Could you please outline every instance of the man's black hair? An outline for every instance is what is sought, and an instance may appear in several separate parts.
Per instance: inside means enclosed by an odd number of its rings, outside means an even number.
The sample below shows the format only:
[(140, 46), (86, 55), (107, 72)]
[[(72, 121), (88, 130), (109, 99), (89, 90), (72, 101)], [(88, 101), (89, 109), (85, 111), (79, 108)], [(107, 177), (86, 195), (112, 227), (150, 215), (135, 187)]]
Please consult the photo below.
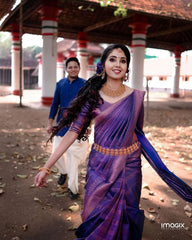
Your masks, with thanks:
[(72, 61), (75, 61), (78, 65), (79, 67), (80, 65), (79, 60), (75, 57), (71, 57), (67, 59), (65, 65), (66, 65), (66, 69), (68, 64), (68, 63)]

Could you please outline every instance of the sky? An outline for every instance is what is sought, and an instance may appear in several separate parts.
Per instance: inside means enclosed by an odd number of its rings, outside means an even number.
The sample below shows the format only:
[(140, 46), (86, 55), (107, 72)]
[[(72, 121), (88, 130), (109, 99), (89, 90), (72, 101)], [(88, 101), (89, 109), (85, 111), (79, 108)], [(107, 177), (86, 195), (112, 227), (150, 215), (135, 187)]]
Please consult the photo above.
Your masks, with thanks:
[(42, 47), (43, 45), (43, 43), (42, 36), (40, 35), (24, 34), (22, 40), (23, 47), (25, 48), (27, 47), (36, 45)]

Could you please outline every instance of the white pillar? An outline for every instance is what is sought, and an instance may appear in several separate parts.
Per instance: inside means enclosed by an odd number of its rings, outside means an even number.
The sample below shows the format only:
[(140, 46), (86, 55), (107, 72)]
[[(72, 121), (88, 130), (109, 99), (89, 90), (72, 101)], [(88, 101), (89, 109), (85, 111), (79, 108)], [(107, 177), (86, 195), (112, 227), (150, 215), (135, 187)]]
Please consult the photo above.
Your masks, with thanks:
[(63, 78), (64, 78), (64, 64), (63, 59), (64, 61), (63, 53), (59, 52), (61, 53), (57, 53), (57, 82)]
[(178, 98), (179, 96), (179, 88), (180, 72), (181, 59), (182, 47), (179, 45), (177, 45), (174, 50), (175, 58), (175, 67), (174, 71), (175, 69), (173, 76), (173, 84), (171, 88), (171, 92), (170, 96), (174, 98)]
[(87, 45), (87, 36), (85, 32), (79, 32), (78, 34), (77, 51), (77, 57), (80, 63), (80, 68), (79, 77), (83, 78), (87, 80), (87, 70), (88, 64), (87, 60), (88, 62)]
[(87, 79), (88, 79), (94, 75), (96, 73), (94, 63), (94, 57), (93, 56), (89, 56), (88, 61), (88, 66), (87, 75)]
[(136, 89), (143, 90), (143, 83), (144, 63), (145, 52), (146, 40), (146, 35), (147, 29), (150, 25), (147, 22), (145, 17), (143, 16), (135, 15), (133, 21), (133, 23), (129, 25), (132, 29), (132, 42), (131, 47), (132, 53), (131, 62), (130, 81), (131, 87)]
[(42, 60), (40, 57), (38, 60), (38, 89), (42, 89)]
[(56, 71), (57, 51), (57, 45), (56, 41), (57, 37), (57, 30), (58, 24), (57, 20), (58, 12), (59, 11), (57, 7), (53, 6), (46, 6), (44, 5), (41, 9), (43, 17), (42, 20), (42, 31), (43, 41), (42, 62), (42, 104), (47, 105), (51, 105), (55, 89), (56, 81)]
[[(11, 75), (11, 79), (12, 91), (13, 95), (20, 95), (20, 45), (19, 27), (18, 25), (14, 23), (12, 26), (12, 41), (11, 58), (11, 69), (12, 67)], [(22, 93), (23, 91), (23, 82), (22, 84)]]

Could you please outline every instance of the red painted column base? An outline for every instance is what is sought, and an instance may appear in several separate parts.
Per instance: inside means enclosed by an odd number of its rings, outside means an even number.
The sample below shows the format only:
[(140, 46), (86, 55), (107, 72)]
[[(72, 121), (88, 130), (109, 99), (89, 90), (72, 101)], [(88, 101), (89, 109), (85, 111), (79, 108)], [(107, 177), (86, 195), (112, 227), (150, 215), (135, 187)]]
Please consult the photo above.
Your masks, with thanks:
[[(20, 96), (20, 90), (13, 90), (12, 94), (18, 96)], [(22, 97), (23, 95), (23, 90), (22, 92)]]
[(173, 93), (169, 95), (171, 96), (169, 97), (175, 98), (179, 98), (181, 96), (177, 93)]
[(42, 97), (41, 100), (42, 104), (48, 106), (50, 106), (52, 103), (53, 97)]

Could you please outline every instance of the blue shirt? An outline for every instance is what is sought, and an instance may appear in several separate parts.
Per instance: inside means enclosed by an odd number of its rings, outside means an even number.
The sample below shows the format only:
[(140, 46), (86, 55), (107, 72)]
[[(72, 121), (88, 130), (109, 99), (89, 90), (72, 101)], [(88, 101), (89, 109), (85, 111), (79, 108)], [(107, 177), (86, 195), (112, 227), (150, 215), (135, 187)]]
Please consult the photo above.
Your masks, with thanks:
[[(68, 107), (71, 101), (76, 97), (78, 92), (85, 84), (85, 80), (81, 78), (77, 77), (74, 81), (70, 82), (68, 78), (64, 78), (57, 82), (55, 91), (54, 96), (50, 110), (49, 119), (55, 119), (56, 114), (57, 114), (57, 118), (56, 122), (58, 123), (62, 116), (63, 109), (61, 108), (65, 108)], [(57, 136), (64, 136), (68, 129), (69, 128), (64, 127), (64, 128), (60, 130), (57, 134)]]

